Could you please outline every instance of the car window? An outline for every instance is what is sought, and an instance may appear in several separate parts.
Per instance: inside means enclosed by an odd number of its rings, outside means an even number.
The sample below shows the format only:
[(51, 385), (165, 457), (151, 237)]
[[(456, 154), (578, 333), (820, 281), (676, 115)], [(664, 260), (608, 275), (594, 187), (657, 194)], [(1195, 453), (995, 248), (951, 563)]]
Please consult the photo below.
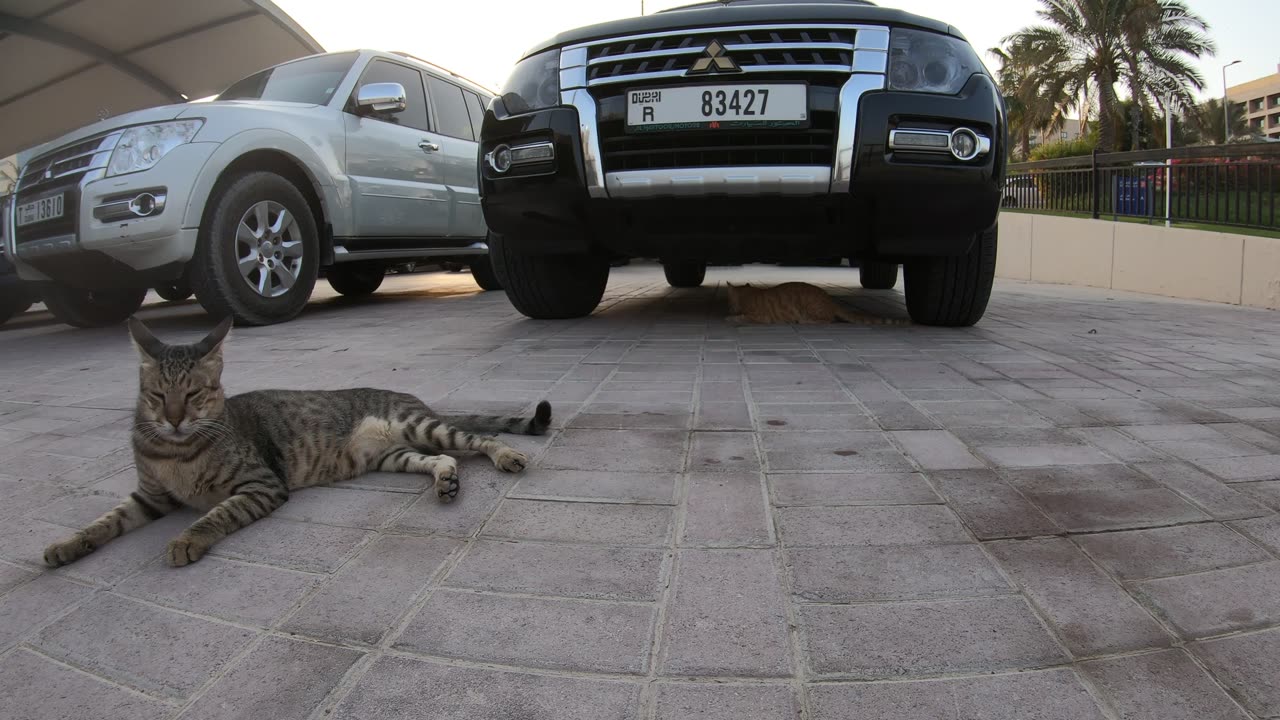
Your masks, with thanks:
[(464, 91), (464, 95), (469, 113), (474, 136), (477, 140), (481, 135), (481, 129), (483, 120), (484, 110), (483, 102), (478, 95), (470, 91)]
[(406, 109), (398, 113), (381, 113), (368, 116), (374, 119), (426, 131), (430, 130), (425, 93), (423, 88), (421, 74), (418, 70), (399, 64), (379, 60), (372, 63), (366, 70), (357, 88), (374, 83), (398, 83), (404, 87), (406, 94)]
[(437, 131), (444, 135), (473, 141), (475, 137), (461, 88), (428, 74), (427, 79), (431, 97), (436, 109), (436, 118), (439, 124)]
[(357, 53), (338, 53), (307, 58), (277, 66), (254, 74), (233, 84), (215, 99), (221, 100), (262, 100), (296, 102), (322, 105), (328, 103), (354, 62)]

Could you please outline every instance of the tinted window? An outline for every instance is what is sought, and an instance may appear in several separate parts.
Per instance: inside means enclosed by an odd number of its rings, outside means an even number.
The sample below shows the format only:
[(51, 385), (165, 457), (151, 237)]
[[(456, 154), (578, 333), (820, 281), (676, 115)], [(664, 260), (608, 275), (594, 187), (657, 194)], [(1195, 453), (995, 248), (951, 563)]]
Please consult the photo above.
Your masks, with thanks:
[(238, 81), (218, 96), (219, 100), (255, 99), (320, 104), (327, 104), (356, 59), (356, 53), (343, 53), (339, 54), (319, 56), (288, 63), (265, 70)]
[(420, 130), (430, 130), (426, 100), (419, 71), (402, 65), (383, 61), (375, 61), (365, 72), (359, 83), (360, 87), (374, 83), (398, 83), (405, 88), (407, 108), (399, 113), (381, 113), (369, 116), (375, 119)]
[(473, 132), (476, 139), (480, 138), (484, 112), (482, 101), (478, 95), (469, 91), (464, 91), (464, 95), (470, 116)]
[(471, 122), (461, 88), (427, 74), (428, 84), (432, 100), (435, 104), (438, 125), (437, 132), (446, 135), (467, 140), (474, 140)]

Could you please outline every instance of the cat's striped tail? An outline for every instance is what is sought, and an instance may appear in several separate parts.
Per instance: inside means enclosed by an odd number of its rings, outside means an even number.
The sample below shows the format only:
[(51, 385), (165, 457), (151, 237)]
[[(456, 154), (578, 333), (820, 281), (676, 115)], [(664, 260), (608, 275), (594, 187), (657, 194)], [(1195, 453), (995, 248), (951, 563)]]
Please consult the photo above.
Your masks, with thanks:
[(911, 320), (902, 318), (889, 318), (870, 315), (846, 310), (842, 308), (837, 311), (836, 318), (845, 323), (864, 325), (905, 326), (912, 324)]
[(455, 416), (451, 415), (441, 418), (450, 424), (464, 430), (475, 433), (502, 433), (536, 435), (543, 435), (550, 425), (552, 414), (551, 404), (544, 400), (538, 403), (533, 417), (521, 416), (463, 415)]

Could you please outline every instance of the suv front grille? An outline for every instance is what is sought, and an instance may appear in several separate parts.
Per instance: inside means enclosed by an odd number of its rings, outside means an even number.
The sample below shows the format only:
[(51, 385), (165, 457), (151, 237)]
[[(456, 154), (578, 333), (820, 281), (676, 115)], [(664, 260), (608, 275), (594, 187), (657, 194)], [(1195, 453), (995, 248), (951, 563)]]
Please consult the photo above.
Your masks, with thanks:
[(37, 158), (28, 163), (24, 169), (16, 189), (26, 193), (39, 189), (44, 184), (63, 183), (69, 181), (77, 181), (88, 170), (106, 166), (121, 133), (117, 131), (112, 133), (95, 137), (61, 148)]
[(703, 131), (674, 133), (632, 134), (621, 133), (602, 136), (602, 154), (605, 172), (660, 169), (712, 167), (776, 166), (816, 166), (832, 164), (835, 129), (835, 114), (825, 113), (814, 118), (813, 126), (807, 129)]
[(622, 82), (683, 76), (704, 53), (714, 39), (725, 47), (725, 54), (741, 68), (743, 74), (763, 72), (790, 72), (794, 71), (850, 73), (853, 65), (855, 28), (838, 26), (826, 27), (798, 26), (746, 27), (682, 31), (602, 41), (587, 46), (587, 85), (592, 86)]

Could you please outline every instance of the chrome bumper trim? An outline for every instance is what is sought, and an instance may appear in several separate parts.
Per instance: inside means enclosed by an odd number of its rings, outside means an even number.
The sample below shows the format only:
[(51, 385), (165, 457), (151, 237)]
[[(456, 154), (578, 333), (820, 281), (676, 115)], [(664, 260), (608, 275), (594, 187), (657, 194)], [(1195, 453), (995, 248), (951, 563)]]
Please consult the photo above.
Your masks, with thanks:
[[(901, 128), (889, 132), (888, 149), (892, 151), (900, 151), (939, 154), (952, 155), (951, 146), (952, 132), (928, 129)], [(990, 138), (970, 129), (978, 141), (977, 153), (971, 160), (984, 156), (991, 151), (992, 143)]]
[(585, 88), (562, 91), (562, 104), (576, 108), (579, 121), (579, 141), (582, 149), (586, 188), (591, 198), (608, 198), (603, 171), (597, 121), (597, 104)]
[(610, 198), (635, 199), (661, 197), (697, 197), (733, 195), (781, 195), (804, 196), (825, 194), (828, 188), (831, 169), (826, 166), (764, 166), (760, 167), (728, 167), (646, 170), (611, 172), (606, 175), (606, 182)]
[(852, 75), (842, 87), (839, 96), (839, 121), (835, 149), (835, 162), (830, 174), (830, 190), (833, 194), (848, 192), (850, 188), (856, 161), (854, 156), (860, 98), (868, 92), (883, 90), (885, 86), (885, 76), (880, 74), (861, 73)]

